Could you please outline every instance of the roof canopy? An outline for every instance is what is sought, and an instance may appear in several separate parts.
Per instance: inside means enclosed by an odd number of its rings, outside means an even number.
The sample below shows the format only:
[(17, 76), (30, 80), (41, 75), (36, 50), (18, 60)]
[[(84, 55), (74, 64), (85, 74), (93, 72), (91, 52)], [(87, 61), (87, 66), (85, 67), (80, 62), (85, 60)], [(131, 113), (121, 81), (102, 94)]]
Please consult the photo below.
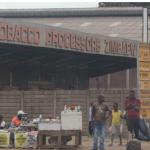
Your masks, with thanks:
[(90, 77), (92, 76), (96, 76), (112, 72), (123, 70), (129, 68), (136, 67), (136, 62), (137, 52), (140, 44), (136, 41), (124, 39), (116, 38), (112, 38), (104, 36), (93, 34), (89, 34), (81, 32), (48, 26), (35, 24), (24, 23), (5, 21), (1, 20), (0, 23), (0, 60), (0, 65), (4, 65), (11, 67), (20, 67), (24, 66), (31, 67), (44, 67), (56, 69), (60, 69), (64, 68), (69, 69), (75, 68), (87, 71)]

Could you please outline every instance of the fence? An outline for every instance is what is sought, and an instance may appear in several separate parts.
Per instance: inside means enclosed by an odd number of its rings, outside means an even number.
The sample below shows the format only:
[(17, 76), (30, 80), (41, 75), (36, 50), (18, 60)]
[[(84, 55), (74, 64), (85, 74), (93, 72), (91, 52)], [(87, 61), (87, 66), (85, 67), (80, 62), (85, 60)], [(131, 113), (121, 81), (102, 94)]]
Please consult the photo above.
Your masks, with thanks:
[(95, 101), (98, 95), (103, 94), (105, 97), (105, 103), (110, 107), (112, 107), (113, 102), (118, 102), (120, 106), (121, 109), (123, 109), (124, 98), (125, 98), (128, 92), (127, 90), (120, 89), (108, 90), (102, 89), (98, 89), (100, 90), (61, 90), (41, 91), (0, 91), (0, 103), (1, 101), (0, 108), (0, 113), (4, 115), (5, 120), (10, 121), (11, 117), (15, 115), (16, 115), (17, 111), (21, 109), (28, 113), (28, 117), (31, 119), (36, 117), (40, 114), (42, 114), (45, 118), (49, 116), (50, 114), (54, 116), (60, 116), (60, 113), (63, 109), (65, 104), (70, 105), (80, 105), (83, 113), (83, 129), (86, 130), (88, 125), (88, 111), (89, 103)]

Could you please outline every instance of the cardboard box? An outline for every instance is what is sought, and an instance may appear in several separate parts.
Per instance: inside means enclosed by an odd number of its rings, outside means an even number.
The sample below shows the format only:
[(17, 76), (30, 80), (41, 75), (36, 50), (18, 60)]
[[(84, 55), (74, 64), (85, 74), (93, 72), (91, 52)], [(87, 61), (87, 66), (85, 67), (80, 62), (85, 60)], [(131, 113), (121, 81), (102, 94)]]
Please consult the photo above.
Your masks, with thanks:
[(150, 72), (145, 72), (141, 71), (140, 74), (140, 80), (150, 80)]
[(140, 88), (143, 89), (150, 89), (150, 81), (140, 81)]
[(150, 62), (140, 62), (140, 71), (150, 71)]
[(141, 49), (140, 57), (140, 61), (145, 61), (150, 62), (150, 50), (145, 49)]

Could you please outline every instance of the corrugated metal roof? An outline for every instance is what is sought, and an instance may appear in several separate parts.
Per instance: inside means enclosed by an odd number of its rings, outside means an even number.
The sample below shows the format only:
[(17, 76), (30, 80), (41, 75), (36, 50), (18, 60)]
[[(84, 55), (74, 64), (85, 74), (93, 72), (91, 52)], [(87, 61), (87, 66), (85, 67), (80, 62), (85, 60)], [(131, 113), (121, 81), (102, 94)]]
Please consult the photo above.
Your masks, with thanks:
[(104, 8), (75, 8), (51, 9), (18, 9), (12, 10), (14, 9), (4, 10), (0, 10), (0, 17), (13, 17), (11, 18), (18, 17), (84, 17), (82, 16), (86, 17), (101, 16), (141, 16), (142, 14), (142, 8), (140, 7), (120, 7), (122, 8), (117, 7), (109, 8), (111, 7), (106, 7)]
[[(56, 25), (60, 27), (81, 31), (88, 33), (94, 33), (103, 35), (107, 36), (118, 37), (135, 40), (142, 41), (142, 17), (87, 17), (72, 17), (68, 18), (63, 17), (65, 18), (20, 18), (12, 19), (14, 18), (8, 19), (11, 20), (18, 20), (19, 19), (20, 23), (22, 21), (36, 23), (47, 25), (56, 26)], [(88, 23), (90, 22), (91, 24)]]
[(90, 9), (92, 8), (82, 9), (46, 9), (24, 10), (1, 10), (0, 13), (0, 18), (6, 18), (10, 20), (16, 20), (30, 22), (48, 25), (57, 26), (69, 29), (72, 29), (89, 33), (95, 33), (104, 35), (108, 36), (125, 38), (135, 40), (142, 41), (142, 8), (138, 7), (134, 7), (116, 8), (112, 7), (114, 8), (96, 8)]

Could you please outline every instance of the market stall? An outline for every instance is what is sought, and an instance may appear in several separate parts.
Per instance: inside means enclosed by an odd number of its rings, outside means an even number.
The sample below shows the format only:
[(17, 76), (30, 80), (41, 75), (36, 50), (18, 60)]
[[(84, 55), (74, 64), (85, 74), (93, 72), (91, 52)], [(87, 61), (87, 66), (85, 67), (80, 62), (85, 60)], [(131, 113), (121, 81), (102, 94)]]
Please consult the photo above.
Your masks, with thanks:
[(16, 127), (10, 126), (8, 129), (0, 130), (0, 147), (3, 148), (11, 148), (9, 147), (18, 148), (28, 149), (31, 148), (51, 148), (56, 149), (54, 148), (60, 149), (58, 148), (69, 149), (76, 149), (81, 143), (82, 120), (82, 113), (80, 109), (80, 106), (74, 106), (68, 107), (65, 105), (64, 109), (61, 113), (61, 120), (59, 117), (53, 118), (54, 117), (47, 118), (43, 118), (41, 114), (39, 117), (34, 119), (30, 121), (25, 117), (22, 118), (22, 122), (20, 126)]
[(45, 148), (70, 149), (76, 149), (80, 144), (81, 146), (81, 140), (82, 122), (82, 113), (79, 106), (71, 107), (64, 106), (64, 111), (61, 112), (61, 119), (47, 120), (40, 121), (38, 127), (39, 127), (38, 142), (38, 148)]

